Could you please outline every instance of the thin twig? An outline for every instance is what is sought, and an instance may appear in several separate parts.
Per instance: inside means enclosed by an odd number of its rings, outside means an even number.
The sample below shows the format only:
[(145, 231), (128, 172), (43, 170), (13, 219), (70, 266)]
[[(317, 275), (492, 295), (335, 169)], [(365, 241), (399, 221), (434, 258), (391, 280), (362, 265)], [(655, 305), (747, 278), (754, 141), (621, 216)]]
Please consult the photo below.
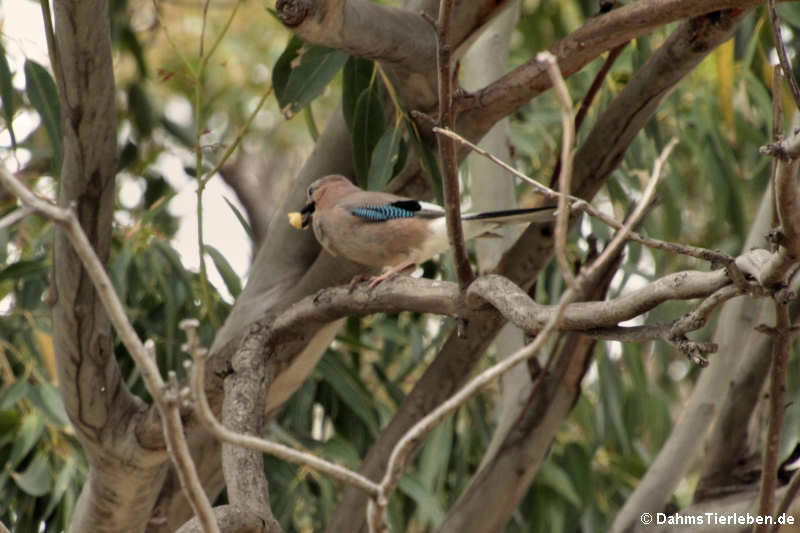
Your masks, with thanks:
[[(466, 252), (460, 210), (460, 192), (458, 176), (458, 162), (455, 144), (451, 139), (439, 138), (439, 151), (443, 169), (443, 190), (448, 234), (460, 287), (464, 291), (474, 277)], [(450, 40), (450, 30), (454, 0), (440, 0), (439, 15), (436, 27), (437, 31), (438, 65), (438, 93), (440, 110), (439, 124), (453, 131), (455, 119), (453, 111), (453, 80), (451, 60), (452, 52)]]
[(202, 15), (202, 21), (200, 37), (199, 52), (198, 56), (201, 60), (204, 56), (204, 45), (205, 37), (207, 22), (207, 16), (210, 3), (210, 0), (206, 0), (203, 2)]
[(704, 326), (715, 309), (725, 302), (732, 298), (751, 291), (747, 289), (743, 292), (741, 288), (734, 284), (723, 287), (706, 298), (694, 309), (675, 321), (662, 338), (681, 352), (694, 363), (704, 367), (708, 365), (708, 361), (704, 355), (710, 353), (715, 353), (719, 347), (714, 343), (693, 341), (685, 337), (687, 333), (698, 330)]
[[(724, 253), (699, 247), (655, 239), (644, 236), (636, 232), (630, 232), (629, 239), (642, 245), (651, 248), (684, 255), (724, 266), (728, 269), (729, 274), (734, 271), (741, 277), (741, 273), (734, 262), (734, 258)], [(540, 194), (548, 199), (557, 200), (560, 193), (536, 181), (453, 131), (434, 126), (432, 132), (450, 137), (482, 156), (490, 160), (533, 187)], [(599, 220), (614, 229), (622, 228), (622, 223), (594, 208), (591, 204), (576, 196), (567, 196), (571, 202), (571, 209), (579, 212), (583, 212)]]
[(359, 489), (374, 497), (381, 493), (377, 484), (353, 471), (310, 454), (296, 450), (286, 446), (250, 435), (240, 434), (229, 430), (218, 421), (212, 411), (206, 395), (204, 382), (206, 357), (203, 351), (190, 348), (186, 349), (192, 357), (191, 374), (190, 382), (194, 401), (195, 411), (200, 422), (212, 435), (224, 442), (269, 454), (286, 461), (312, 468)]
[[(762, 516), (772, 515), (774, 510), (774, 491), (777, 483), (778, 457), (781, 433), (785, 410), (785, 391), (787, 364), (791, 348), (792, 326), (788, 308), (788, 304), (775, 301), (776, 317), (776, 324), (772, 334), (772, 361), (770, 377), (769, 411), (770, 411), (766, 442), (764, 447), (758, 510), (758, 514)], [(767, 532), (768, 526), (764, 524), (754, 526), (753, 532)]]
[[(595, 76), (591, 85), (587, 92), (584, 96), (576, 113), (574, 123), (576, 132), (579, 130), (588, 113), (590, 107), (599, 92), (605, 78), (618, 57), (630, 41), (626, 41), (610, 50), (602, 66)], [(554, 166), (550, 181), (551, 188), (555, 184), (561, 169), (561, 160), (559, 159)]]
[[(91, 280), (102, 304), (121, 341), (138, 367), (146, 387), (153, 399), (160, 413), (164, 431), (169, 442), (178, 443), (184, 438), (180, 417), (167, 423), (169, 407), (165, 392), (165, 386), (154, 357), (139, 338), (127, 317), (123, 306), (113, 288), (112, 283), (72, 209), (64, 209), (36, 195), (21, 182), (0, 167), (0, 182), (6, 190), (62, 228)], [(177, 444), (169, 447), (169, 456), (179, 470), (183, 467), (193, 469), (194, 464), (190, 456), (181, 455), (188, 452), (188, 447)], [(204, 493), (201, 489), (201, 496), (195, 495), (190, 486), (182, 485), (184, 492), (190, 501), (198, 497), (205, 498), (205, 502), (197, 503), (197, 509), (211, 508)], [(213, 528), (206, 531), (217, 531)]]
[(599, 268), (603, 269), (603, 265), (614, 258), (617, 254), (620, 247), (624, 246), (630, 236), (633, 227), (637, 226), (646, 213), (648, 207), (653, 200), (656, 188), (663, 174), (662, 170), (665, 163), (670, 154), (677, 143), (677, 139), (673, 138), (665, 147), (654, 163), (652, 172), (647, 186), (643, 192), (642, 197), (633, 212), (623, 226), (615, 234), (613, 238), (587, 272), (586, 277), (592, 278), (591, 272)]
[[(206, 68), (210, 59), (216, 51), (230, 27), (243, 0), (238, 0), (232, 10), (219, 34), (206, 54), (203, 54), (203, 43), (205, 35), (205, 8), (203, 19), (203, 29), (201, 36), (199, 65), (196, 72), (194, 91), (195, 147), (195, 172), (198, 182), (196, 193), (197, 202), (196, 217), (198, 254), (201, 283), (201, 291), (206, 312), (213, 326), (219, 326), (219, 321), (214, 310), (205, 258), (205, 245), (203, 216), (204, 212), (203, 201), (203, 194), (208, 180), (202, 178), (203, 152), (201, 137), (205, 132), (202, 109), (204, 81)], [(263, 101), (266, 96), (261, 96)]]
[[(162, 425), (169, 452), (185, 494), (204, 532), (209, 533), (219, 533), (219, 528), (215, 518), (214, 513), (194, 464), (184, 432), (180, 412), (183, 392), (179, 385), (174, 371), (169, 371), (169, 383), (164, 389), (163, 399), (165, 406), (162, 421)], [(155, 362), (155, 348), (151, 340), (145, 344)]]
[(26, 217), (35, 211), (34, 207), (27, 206), (23, 206), (11, 212), (5, 216), (0, 220), (0, 230), (11, 226), (20, 220)]
[(566, 308), (582, 291), (584, 284), (594, 279), (594, 274), (605, 267), (631, 232), (631, 228), (638, 224), (652, 198), (665, 161), (677, 141), (669, 143), (654, 165), (653, 174), (642, 198), (631, 216), (586, 273), (582, 273), (576, 277), (575, 287), (567, 289), (562, 296), (557, 307), (533, 342), (486, 370), (471, 380), (460, 390), (416, 423), (400, 440), (393, 449), (383, 478), (380, 484), (382, 498), (368, 505), (368, 521), (374, 516), (381, 516), (386, 501), (397, 485), (412, 451), (417, 443), (445, 418), (451, 414), (476, 393), (495, 379), (521, 362), (531, 357), (539, 351), (549, 339), (551, 333), (557, 329)]
[(416, 444), (422, 439), (437, 425), (445, 418), (451, 414), (470, 398), (494, 380), (521, 362), (535, 355), (545, 344), (556, 327), (564, 308), (575, 299), (575, 292), (569, 289), (563, 293), (557, 308), (534, 341), (481, 373), (470, 381), (456, 393), (412, 426), (395, 446), (390, 456), (384, 476), (380, 484), (381, 491), (387, 499), (396, 487), (403, 472), (410, 455)]
[(571, 193), (572, 165), (575, 134), (575, 120), (573, 116), (572, 102), (566, 84), (559, 68), (555, 57), (552, 53), (545, 51), (536, 55), (537, 62), (544, 63), (554, 89), (561, 112), (562, 124), (562, 146), (560, 159), (561, 165), (559, 180), (558, 210), (556, 216), (554, 245), (556, 257), (564, 280), (567, 286), (575, 290), (575, 278), (568, 260), (566, 252), (566, 243), (569, 226), (569, 219), (568, 198)]
[[(796, 106), (800, 111), (800, 88), (795, 80), (790, 62), (787, 55), (783, 41), (780, 27), (780, 23), (775, 4), (775, 0), (768, 0), (768, 9), (771, 28), (774, 42), (784, 76), (787, 80)], [(780, 88), (778, 87), (773, 89), (780, 95)]]
[(266, 100), (273, 93), (273, 85), (271, 84), (264, 92), (255, 107), (239, 130), (234, 140), (226, 149), (222, 156), (212, 169), (200, 180), (204, 183), (207, 183), (221, 168), (227, 161), (239, 144), (249, 129), (254, 119), (263, 106)]

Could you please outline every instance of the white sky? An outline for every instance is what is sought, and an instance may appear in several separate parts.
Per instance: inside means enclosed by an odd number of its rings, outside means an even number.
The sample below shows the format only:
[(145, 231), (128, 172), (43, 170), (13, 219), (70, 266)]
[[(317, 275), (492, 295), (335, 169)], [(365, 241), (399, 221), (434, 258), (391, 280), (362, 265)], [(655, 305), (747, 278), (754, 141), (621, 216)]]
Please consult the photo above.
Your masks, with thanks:
[[(14, 83), (19, 89), (24, 87), (23, 65), (26, 59), (32, 59), (50, 68), (43, 30), (40, 3), (29, 0), (0, 1), (0, 22), (2, 26), (2, 38), (12, 71), (15, 75)], [(206, 243), (218, 249), (243, 279), (246, 274), (250, 261), (251, 243), (223, 196), (242, 209), (232, 192), (217, 175), (207, 185), (204, 195), (204, 237)], [(181, 218), (180, 227), (172, 244), (180, 254), (185, 267), (197, 270), (199, 263), (196, 220), (196, 193), (195, 180), (185, 175), (183, 168), (185, 163), (194, 163), (185, 154), (177, 151), (172, 154), (165, 154), (156, 162), (156, 169), (161, 172), (178, 193), (169, 206), (170, 213)], [(23, 150), (17, 150), (16, 157), (9, 157), (3, 148), (10, 147), (10, 137), (4, 131), (0, 136), (0, 156), (3, 164), (13, 171), (17, 170), (18, 162), (24, 164), (30, 156)], [(14, 122), (14, 129), (18, 139), (22, 138), (38, 125), (38, 117), (31, 114), (18, 114)], [(142, 191), (136, 185), (123, 183), (121, 200), (125, 205), (134, 201)], [(207, 268), (211, 281), (225, 295), (229, 296), (211, 260), (207, 258)]]

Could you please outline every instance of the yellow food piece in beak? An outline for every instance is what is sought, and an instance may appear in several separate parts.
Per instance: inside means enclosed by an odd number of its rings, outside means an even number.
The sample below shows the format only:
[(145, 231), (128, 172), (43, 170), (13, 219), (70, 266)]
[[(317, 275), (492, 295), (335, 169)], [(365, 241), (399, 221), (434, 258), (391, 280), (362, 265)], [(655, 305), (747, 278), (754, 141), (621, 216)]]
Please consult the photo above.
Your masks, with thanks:
[(292, 212), (288, 213), (288, 217), (290, 225), (297, 229), (305, 229), (303, 226), (303, 215), (299, 212)]

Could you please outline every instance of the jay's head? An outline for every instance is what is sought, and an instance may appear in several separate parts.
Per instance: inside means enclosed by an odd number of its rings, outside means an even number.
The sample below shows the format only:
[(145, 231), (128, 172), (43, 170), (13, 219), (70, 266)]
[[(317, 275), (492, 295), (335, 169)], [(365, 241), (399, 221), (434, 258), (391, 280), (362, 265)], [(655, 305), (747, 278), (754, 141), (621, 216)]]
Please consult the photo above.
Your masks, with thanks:
[(354, 185), (345, 177), (341, 175), (329, 175), (314, 181), (309, 187), (307, 191), (307, 203), (300, 212), (303, 218), (302, 225), (304, 228), (308, 226), (311, 216), (316, 209), (327, 209), (335, 205), (340, 199), (358, 188)]

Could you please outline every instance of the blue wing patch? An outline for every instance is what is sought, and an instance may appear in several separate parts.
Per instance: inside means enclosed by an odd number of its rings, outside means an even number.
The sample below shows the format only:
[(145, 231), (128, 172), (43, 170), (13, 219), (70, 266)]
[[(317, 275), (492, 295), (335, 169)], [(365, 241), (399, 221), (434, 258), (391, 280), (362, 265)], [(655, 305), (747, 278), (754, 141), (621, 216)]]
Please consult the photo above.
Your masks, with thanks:
[(375, 222), (380, 222), (402, 218), (409, 218), (414, 216), (414, 210), (392, 204), (384, 205), (370, 205), (358, 207), (351, 210), (351, 213), (355, 216)]

